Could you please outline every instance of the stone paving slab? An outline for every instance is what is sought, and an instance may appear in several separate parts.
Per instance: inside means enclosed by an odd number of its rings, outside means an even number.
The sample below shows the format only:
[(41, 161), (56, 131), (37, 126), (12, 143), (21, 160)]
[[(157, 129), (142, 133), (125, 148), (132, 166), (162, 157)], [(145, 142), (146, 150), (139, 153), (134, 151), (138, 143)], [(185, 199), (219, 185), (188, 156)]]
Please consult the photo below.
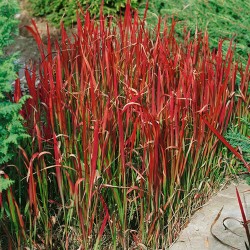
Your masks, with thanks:
[[(226, 221), (225, 224), (234, 232), (238, 234), (236, 235), (223, 227), (223, 218), (230, 217), (236, 218), (242, 221), (241, 213), (239, 208), (235, 188), (237, 185), (242, 201), (244, 204), (245, 211), (248, 219), (250, 219), (250, 186), (243, 181), (241, 181), (237, 184), (233, 183), (213, 197), (198, 211), (192, 216), (188, 225), (181, 233), (179, 238), (170, 248), (170, 250), (201, 250), (205, 249), (214, 250), (222, 250), (235, 249), (246, 250), (244, 242), (246, 238), (245, 230), (241, 224), (235, 220), (231, 219)], [(226, 246), (215, 239), (210, 232), (210, 228), (222, 207), (223, 209), (219, 218), (213, 227), (213, 233), (221, 240), (227, 244), (231, 245), (233, 247)]]

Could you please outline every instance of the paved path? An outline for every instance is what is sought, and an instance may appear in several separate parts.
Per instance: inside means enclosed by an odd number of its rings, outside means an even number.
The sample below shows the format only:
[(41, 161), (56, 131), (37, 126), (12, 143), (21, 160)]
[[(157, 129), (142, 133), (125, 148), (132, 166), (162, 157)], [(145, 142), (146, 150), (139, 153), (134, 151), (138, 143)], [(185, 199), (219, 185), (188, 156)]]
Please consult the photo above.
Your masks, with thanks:
[[(222, 223), (224, 218), (229, 217), (238, 218), (236, 219), (242, 220), (240, 211), (236, 195), (235, 186), (237, 186), (241, 196), (248, 219), (250, 219), (250, 186), (243, 181), (238, 184), (231, 184), (225, 189), (219, 192), (216, 196), (212, 197), (209, 201), (203, 208), (196, 212), (190, 220), (190, 222), (186, 228), (182, 232), (178, 240), (170, 248), (170, 250), (201, 250), (205, 249), (214, 250), (223, 250), (234, 249), (247, 250), (243, 242), (246, 240), (245, 231), (242, 225), (235, 220), (230, 219), (225, 222), (228, 227), (234, 232), (238, 234), (237, 235), (225, 229)], [(222, 207), (223, 209), (219, 218), (213, 227), (213, 233), (221, 240), (227, 244), (231, 245), (233, 247), (226, 246), (215, 239), (210, 232), (210, 228)]]

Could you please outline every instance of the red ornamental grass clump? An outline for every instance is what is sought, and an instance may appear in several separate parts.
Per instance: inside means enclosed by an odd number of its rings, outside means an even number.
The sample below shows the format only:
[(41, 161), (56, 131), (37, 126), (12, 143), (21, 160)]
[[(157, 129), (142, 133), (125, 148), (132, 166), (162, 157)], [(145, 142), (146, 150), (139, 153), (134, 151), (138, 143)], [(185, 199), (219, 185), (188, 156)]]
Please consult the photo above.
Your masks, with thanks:
[[(27, 189), (22, 198), (23, 202), (16, 207), (19, 217), (23, 212), (21, 228), (30, 231), (25, 235), (19, 231), (18, 238), (23, 239), (31, 245), (50, 247), (60, 244), (66, 249), (72, 249), (72, 245), (85, 249), (104, 249), (109, 246), (125, 249), (135, 246), (157, 249), (171, 244), (185, 221), (183, 217), (187, 216), (207, 198), (206, 193), (215, 181), (215, 177), (220, 171), (219, 165), (222, 134), (234, 118), (247, 113), (248, 99), (249, 61), (246, 71), (239, 71), (238, 65), (233, 63), (233, 51), (230, 46), (226, 55), (222, 55), (222, 40), (218, 44), (217, 51), (210, 51), (208, 41), (208, 35), (196, 34), (196, 38), (192, 40), (188, 33), (184, 33), (184, 40), (181, 44), (176, 41), (174, 30), (174, 19), (170, 28), (160, 20), (154, 31), (149, 32), (144, 21), (127, 6), (124, 18), (115, 21), (110, 17), (105, 19), (101, 13), (99, 21), (92, 20), (87, 12), (82, 23), (78, 17), (76, 34), (69, 38), (62, 24), (61, 38), (52, 45), (50, 39), (49, 31), (46, 45), (42, 42), (35, 24), (28, 28), (34, 36), (40, 51), (41, 59), (38, 67), (39, 75), (36, 75), (36, 68), (25, 73), (30, 94), (32, 98), (28, 100), (22, 112), (29, 132), (33, 139), (31, 143), (21, 150), (23, 162), (20, 167), (23, 175), (27, 177), (27, 183), (22, 182), (23, 188)], [(19, 82), (16, 81), (15, 100), (20, 98)], [(240, 72), (241, 80), (236, 87), (236, 76)], [(27, 198), (29, 202), (25, 209), (22, 207)], [(240, 159), (242, 155), (230, 148)]]

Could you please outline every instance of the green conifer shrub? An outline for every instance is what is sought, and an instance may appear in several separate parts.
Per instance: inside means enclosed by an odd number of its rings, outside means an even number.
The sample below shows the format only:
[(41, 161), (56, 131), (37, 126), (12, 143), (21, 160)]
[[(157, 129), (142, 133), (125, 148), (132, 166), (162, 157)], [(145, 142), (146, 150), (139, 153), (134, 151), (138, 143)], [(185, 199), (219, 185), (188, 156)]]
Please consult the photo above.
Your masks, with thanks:
[[(149, 24), (153, 24), (153, 27), (158, 21), (158, 16), (166, 17), (170, 17), (174, 16), (178, 21), (176, 27), (176, 34), (182, 35), (184, 26), (194, 35), (197, 29), (203, 31), (207, 30), (210, 38), (210, 45), (212, 48), (216, 48), (220, 38), (225, 39), (224, 46), (224, 53), (229, 45), (229, 39), (234, 38), (236, 45), (236, 58), (241, 60), (245, 65), (250, 51), (250, 17), (249, 19), (250, 2), (243, 0), (226, 0), (228, 1), (220, 0), (174, 0), (157, 0), (155, 1), (149, 1), (147, 20)], [(145, 0), (139, 7), (141, 15), (143, 15), (145, 6), (147, 1)]]
[[(46, 16), (48, 20), (52, 22), (55, 26), (59, 26), (61, 19), (66, 26), (76, 22), (76, 11), (79, 7), (79, 3), (84, 9), (88, 9), (91, 14), (97, 16), (99, 15), (101, 0), (81, 0), (77, 1), (57, 0), (28, 0), (31, 5), (31, 9), (34, 16)], [(117, 13), (122, 9), (125, 9), (126, 4), (127, 0), (104, 0), (104, 6), (103, 10), (105, 15), (113, 15)], [(137, 8), (139, 0), (131, 0), (132, 7)]]
[(18, 30), (18, 21), (13, 17), (18, 11), (18, 5), (16, 0), (0, 0), (0, 166), (10, 161), (15, 154), (16, 149), (21, 139), (28, 136), (27, 135), (22, 125), (22, 119), (19, 113), (22, 106), (27, 98), (27, 96), (20, 99), (18, 103), (13, 103), (11, 99), (11, 82), (16, 78), (15, 67), (14, 63), (16, 59), (17, 54), (7, 55), (4, 52), (4, 48), (9, 45), (13, 42), (13, 34), (17, 34)]
[[(231, 143), (232, 146), (238, 148), (238, 149), (243, 155), (246, 161), (250, 163), (250, 139), (249, 135), (250, 129), (250, 124), (249, 120), (250, 116), (243, 118), (240, 119), (241, 123), (241, 126), (240, 126), (237, 124), (236, 126), (232, 126), (225, 136), (227, 140)], [(239, 130), (242, 126), (243, 129)]]

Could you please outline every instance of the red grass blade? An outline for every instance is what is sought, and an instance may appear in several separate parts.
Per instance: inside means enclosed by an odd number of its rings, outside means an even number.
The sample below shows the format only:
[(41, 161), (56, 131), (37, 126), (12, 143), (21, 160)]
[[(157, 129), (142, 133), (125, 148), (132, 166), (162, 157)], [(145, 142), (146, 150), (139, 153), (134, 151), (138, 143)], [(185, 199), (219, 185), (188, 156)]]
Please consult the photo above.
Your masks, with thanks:
[(242, 202), (240, 196), (239, 192), (238, 191), (237, 186), (236, 188), (236, 192), (237, 198), (239, 205), (243, 221), (243, 225), (245, 229), (248, 241), (248, 248), (250, 245), (250, 234), (248, 226), (248, 223), (245, 213)]
[(55, 158), (56, 168), (56, 177), (58, 185), (58, 187), (62, 201), (62, 202), (64, 206), (64, 196), (62, 188), (62, 179), (61, 166), (61, 155), (58, 142), (56, 136), (55, 132), (53, 135), (54, 149)]

